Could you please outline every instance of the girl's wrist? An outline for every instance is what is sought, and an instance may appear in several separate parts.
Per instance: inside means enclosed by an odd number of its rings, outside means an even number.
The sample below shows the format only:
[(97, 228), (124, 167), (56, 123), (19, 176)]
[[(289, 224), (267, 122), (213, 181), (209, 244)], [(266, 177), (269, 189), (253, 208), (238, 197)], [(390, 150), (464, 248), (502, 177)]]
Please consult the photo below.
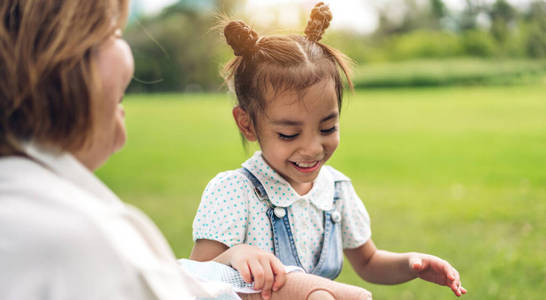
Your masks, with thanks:
[(411, 252), (407, 253), (407, 265), (409, 273), (415, 278), (419, 278), (419, 271), (421, 268), (423, 262), (422, 261), (420, 253), (414, 252)]
[(231, 257), (232, 257), (231, 253), (232, 248), (228, 248), (228, 249), (217, 256), (213, 259), (213, 261), (226, 265), (231, 266)]

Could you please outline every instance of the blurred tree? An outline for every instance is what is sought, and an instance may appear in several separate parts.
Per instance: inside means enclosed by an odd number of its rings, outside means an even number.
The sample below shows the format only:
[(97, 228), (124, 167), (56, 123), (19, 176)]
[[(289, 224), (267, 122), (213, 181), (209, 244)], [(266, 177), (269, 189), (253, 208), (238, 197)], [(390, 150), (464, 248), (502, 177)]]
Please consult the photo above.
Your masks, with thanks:
[(539, 58), (546, 58), (546, 1), (541, 0), (537, 0), (532, 3), (525, 17), (525, 20), (527, 24), (528, 32), (526, 47), (526, 52), (530, 57)]
[(466, 56), (486, 57), (490, 57), (495, 55), (497, 46), (495, 41), (492, 37), (487, 31), (474, 29), (476, 30), (468, 30), (462, 33), (461, 37), (462, 51)]
[(448, 16), (448, 12), (447, 8), (442, 0), (429, 0), (428, 7), (429, 5), (429, 17), (428, 15), (429, 21), (428, 28), (438, 30), (442, 30), (446, 27), (445, 22)]
[(390, 49), (390, 58), (394, 60), (405, 60), (419, 58), (442, 58), (462, 55), (462, 49), (458, 38), (456, 34), (448, 32), (425, 30), (417, 30), (410, 33), (400, 36), (393, 40)]
[(477, 19), (478, 15), (482, 12), (484, 4), (478, 0), (466, 0), (466, 5), (460, 17), (458, 22), (459, 26), (458, 25), (459, 30), (463, 31), (470, 30), (474, 30), (478, 28), (478, 24)]
[(430, 0), (430, 4), (431, 10), (433, 17), (439, 20), (446, 16), (447, 14), (447, 10), (445, 5), (442, 0)]
[[(512, 7), (506, 0), (467, 0), (463, 11), (450, 11), (443, 0), (390, 0), (378, 4), (379, 26), (373, 34), (367, 36), (348, 30), (329, 30), (324, 38), (327, 43), (341, 50), (358, 63), (364, 63), (393, 60), (434, 59), (463, 56), (480, 57), (521, 57), (546, 58), (546, 0), (535, 0), (526, 12), (519, 12), (519, 6)], [(245, 2), (240, 0), (180, 0), (155, 16), (142, 16), (129, 24), (125, 36), (133, 48), (136, 64), (135, 79), (129, 88), (131, 92), (180, 91), (204, 91), (217, 90), (222, 81), (218, 73), (220, 66), (232, 57), (232, 50), (224, 43), (222, 35), (211, 30), (218, 21), (217, 14), (236, 15), (248, 20), (242, 14)], [(275, 5), (267, 11), (272, 17), (273, 23), (256, 24), (258, 32), (270, 34), (283, 27), (280, 5)], [(302, 10), (299, 17), (302, 29), (307, 21), (308, 11)]]
[(201, 1), (181, 0), (166, 8), (158, 15), (146, 18), (142, 18), (137, 22), (130, 24), (125, 34), (126, 39), (132, 46), (136, 64), (134, 79), (128, 90), (132, 92), (186, 91), (204, 91), (217, 89), (222, 81), (218, 73), (221, 63), (226, 61), (228, 55), (227, 48), (223, 46), (220, 36), (210, 29), (217, 23), (216, 13), (223, 10), (227, 13), (238, 5), (239, 1), (229, 0), (209, 0)]
[(495, 2), (489, 10), (489, 16), (491, 20), (491, 26), (490, 30), (492, 35), (499, 43), (503, 45), (508, 39), (510, 32), (509, 27), (514, 20), (516, 16), (516, 12), (514, 8), (505, 0), (496, 0)]
[(379, 23), (378, 28), (374, 34), (378, 37), (395, 34), (404, 34), (423, 27), (423, 22), (429, 22), (425, 12), (416, 0), (399, 0), (397, 1), (391, 1), (387, 4), (383, 6), (378, 10), (379, 18)]

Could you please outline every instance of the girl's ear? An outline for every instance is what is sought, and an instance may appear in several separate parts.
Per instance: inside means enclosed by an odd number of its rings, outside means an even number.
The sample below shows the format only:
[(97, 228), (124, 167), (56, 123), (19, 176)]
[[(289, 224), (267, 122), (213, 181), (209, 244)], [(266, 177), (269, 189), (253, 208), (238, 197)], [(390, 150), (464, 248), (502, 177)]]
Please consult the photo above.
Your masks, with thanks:
[(257, 140), (257, 136), (255, 130), (254, 125), (250, 117), (249, 113), (239, 106), (233, 107), (232, 113), (236, 123), (240, 131), (243, 135), (248, 141), (253, 142)]

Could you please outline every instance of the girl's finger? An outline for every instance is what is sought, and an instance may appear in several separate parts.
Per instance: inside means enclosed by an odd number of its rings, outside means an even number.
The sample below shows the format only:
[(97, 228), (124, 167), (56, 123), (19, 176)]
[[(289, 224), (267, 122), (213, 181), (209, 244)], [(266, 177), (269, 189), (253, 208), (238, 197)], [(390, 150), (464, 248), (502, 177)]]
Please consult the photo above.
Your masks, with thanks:
[(250, 269), (246, 261), (241, 263), (233, 264), (233, 268), (234, 268), (238, 271), (245, 282), (250, 283), (252, 282), (252, 278)]
[(249, 263), (250, 271), (252, 275), (254, 284), (254, 289), (259, 290), (263, 288), (264, 282), (264, 271), (260, 263), (256, 260), (251, 260)]
[(441, 268), (439, 271), (444, 273), (442, 274), (447, 280), (448, 281), (444, 284), (450, 286), (457, 281), (456, 280), (455, 272), (453, 272), (453, 267), (446, 262), (447, 263), (442, 264)]
[(452, 280), (460, 282), (460, 276), (457, 270), (450, 265), (449, 264), (448, 278), (450, 278)]
[(263, 280), (264, 282), (262, 290), (262, 297), (266, 300), (270, 299), (271, 293), (271, 289), (273, 285), (274, 281), (274, 276), (273, 271), (271, 267), (270, 259), (269, 258), (265, 258), (260, 261), (263, 271)]
[(460, 296), (460, 292), (459, 287), (457, 284), (453, 283), (450, 287), (456, 296)]
[(272, 288), (273, 292), (278, 290), (285, 284), (286, 280), (286, 270), (283, 264), (277, 259), (275, 259), (271, 261), (271, 268), (275, 277), (274, 280), (274, 284)]
[(462, 296), (460, 295), (466, 294), (466, 289), (465, 289), (462, 287), (460, 279), (458, 279), (454, 282), (455, 286), (455, 289), (452, 288), (452, 289), (457, 296)]

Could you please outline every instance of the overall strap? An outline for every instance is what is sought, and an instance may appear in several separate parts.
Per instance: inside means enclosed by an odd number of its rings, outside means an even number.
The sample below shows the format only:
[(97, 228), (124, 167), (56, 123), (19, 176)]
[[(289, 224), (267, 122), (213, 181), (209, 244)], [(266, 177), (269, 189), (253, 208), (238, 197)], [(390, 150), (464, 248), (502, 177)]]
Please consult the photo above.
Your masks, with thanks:
[(238, 170), (249, 179), (254, 187), (254, 191), (256, 195), (259, 199), (261, 201), (266, 201), (268, 206), (269, 207), (273, 206), (272, 205), (268, 197), (265, 189), (258, 179), (247, 169), (243, 167)]
[(327, 278), (334, 279), (338, 276), (341, 271), (343, 263), (343, 254), (340, 223), (341, 221), (341, 215), (335, 205), (342, 195), (341, 188), (341, 181), (335, 181), (334, 186), (335, 190), (333, 202), (334, 206), (331, 211), (324, 211), (324, 229), (321, 252), (317, 263), (310, 273)]
[(272, 204), (263, 186), (255, 176), (246, 168), (240, 168), (240, 172), (246, 176), (250, 180), (253, 185), (256, 196), (262, 201), (266, 201), (268, 206), (267, 215), (270, 221), (275, 256), (286, 266), (297, 266), (304, 269), (300, 261), (288, 218), (287, 209), (283, 207), (277, 207)]
[(344, 182), (342, 181), (335, 181), (334, 184), (334, 197), (333, 201), (335, 206), (337, 200), (340, 199), (342, 193), (341, 190), (341, 182)]

